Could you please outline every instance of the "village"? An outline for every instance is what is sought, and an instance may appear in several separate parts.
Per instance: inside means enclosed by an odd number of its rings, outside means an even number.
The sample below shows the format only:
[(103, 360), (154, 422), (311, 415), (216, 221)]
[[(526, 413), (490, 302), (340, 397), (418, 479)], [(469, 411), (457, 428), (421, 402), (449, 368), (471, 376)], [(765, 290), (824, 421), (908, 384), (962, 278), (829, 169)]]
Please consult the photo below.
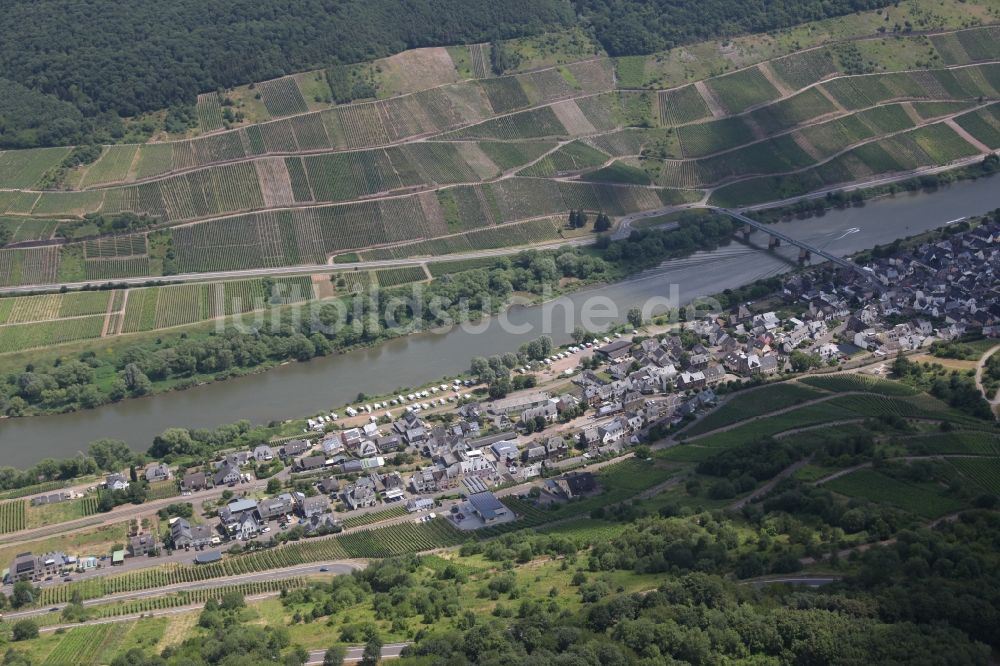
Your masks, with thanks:
[[(11, 564), (6, 580), (55, 581), (144, 558), (211, 564), (235, 546), (239, 551), (386, 522), (425, 521), (442, 516), (459, 529), (474, 530), (518, 519), (498, 497), (514, 493), (545, 506), (600, 492), (592, 469), (658, 440), (730, 391), (797, 372), (842, 368), (921, 349), (975, 332), (994, 337), (1000, 334), (1000, 223), (994, 221), (915, 248), (872, 258), (866, 267), (875, 282), (853, 273), (833, 276), (827, 267), (798, 271), (784, 279), (780, 296), (679, 323), (644, 322), (642, 329), (625, 329), (566, 346), (536, 361), (519, 354), (513, 367), (491, 358), (489, 374), (512, 373), (524, 388), (490, 399), (488, 386), (477, 377), (464, 377), (350, 407), (305, 419), (301, 435), (225, 455), (200, 467), (174, 469), (160, 461), (141, 469), (106, 476), (102, 490), (124, 492), (140, 476), (147, 482), (174, 482), (180, 494), (170, 507), (190, 503), (189, 515), (169, 515), (157, 533), (137, 521), (125, 547), (108, 554), (20, 553)], [(66, 491), (32, 498), (32, 503), (55, 503), (72, 499)]]

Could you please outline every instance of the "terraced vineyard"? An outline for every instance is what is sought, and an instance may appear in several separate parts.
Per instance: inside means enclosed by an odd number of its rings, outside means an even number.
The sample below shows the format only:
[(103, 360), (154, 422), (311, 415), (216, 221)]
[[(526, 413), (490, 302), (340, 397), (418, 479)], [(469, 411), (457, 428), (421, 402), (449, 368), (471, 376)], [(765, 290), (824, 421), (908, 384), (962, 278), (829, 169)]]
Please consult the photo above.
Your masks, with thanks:
[(743, 421), (756, 416), (785, 409), (816, 398), (823, 397), (823, 393), (798, 384), (784, 382), (734, 395), (726, 401), (726, 407), (709, 414), (685, 430), (686, 435), (693, 436)]
[[(382, 86), (377, 98), (333, 106), (322, 71), (290, 75), (229, 92), (200, 94), (195, 108), (200, 134), (177, 141), (105, 147), (94, 163), (72, 168), (55, 189), (50, 181), (71, 149), (53, 148), (0, 152), (0, 214), (18, 220), (15, 238), (51, 237), (61, 217), (127, 213), (151, 215), (170, 227), (178, 271), (221, 271), (325, 262), (332, 254), (366, 250), (373, 256), (400, 256), (527, 243), (555, 237), (558, 231), (528, 224), (580, 208), (616, 216), (700, 198), (711, 187), (710, 202), (728, 205), (759, 203), (884, 175), (972, 160), (1000, 145), (1000, 55), (995, 26), (957, 28), (945, 16), (931, 36), (900, 34), (893, 38), (900, 53), (922, 53), (918, 62), (886, 56), (879, 37), (845, 25), (838, 44), (818, 34), (761, 45), (736, 38), (732, 60), (720, 57), (732, 44), (696, 44), (682, 52), (612, 60), (600, 54), (580, 61), (558, 61), (497, 77), (489, 72), (486, 45), (439, 50), (440, 61), (426, 85), (406, 75), (407, 55), (381, 60), (371, 73)], [(61, 268), (59, 248), (0, 249), (0, 286), (46, 283), (66, 279), (110, 280), (161, 274), (165, 264), (140, 235), (87, 240), (82, 259)], [(248, 102), (255, 122), (232, 122), (229, 94)], [(170, 315), (161, 315), (160, 322), (193, 320), (196, 307), (183, 312), (179, 289)], [(147, 329), (132, 315), (125, 328)]]

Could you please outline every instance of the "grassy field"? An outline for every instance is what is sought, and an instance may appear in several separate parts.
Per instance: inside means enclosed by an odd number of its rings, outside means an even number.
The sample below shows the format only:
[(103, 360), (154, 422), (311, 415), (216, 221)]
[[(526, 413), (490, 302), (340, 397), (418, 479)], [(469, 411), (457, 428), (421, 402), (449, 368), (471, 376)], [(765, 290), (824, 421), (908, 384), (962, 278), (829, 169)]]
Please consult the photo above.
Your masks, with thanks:
[(25, 528), (40, 527), (70, 521), (97, 513), (97, 496), (88, 496), (86, 497), (57, 503), (38, 506), (27, 506), (25, 512)]

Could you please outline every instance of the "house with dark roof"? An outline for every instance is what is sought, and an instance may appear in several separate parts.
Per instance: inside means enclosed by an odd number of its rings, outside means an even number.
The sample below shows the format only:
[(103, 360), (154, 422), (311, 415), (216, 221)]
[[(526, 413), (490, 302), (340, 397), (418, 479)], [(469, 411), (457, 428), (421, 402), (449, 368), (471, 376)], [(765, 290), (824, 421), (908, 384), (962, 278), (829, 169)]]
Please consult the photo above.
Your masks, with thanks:
[(145, 469), (144, 474), (146, 481), (151, 483), (161, 481), (169, 480), (171, 477), (171, 472), (168, 465), (161, 462), (159, 463), (152, 464)]
[(233, 484), (239, 481), (241, 473), (239, 467), (227, 459), (219, 467), (213, 477), (213, 481), (216, 486)]
[(318, 535), (336, 533), (342, 531), (342, 526), (331, 514), (327, 513), (313, 515), (306, 519), (304, 526), (306, 535)]
[(25, 552), (16, 555), (10, 569), (10, 576), (12, 581), (28, 581), (33, 580), (36, 576), (36, 570), (38, 566), (38, 559), (30, 552)]
[(326, 459), (325, 456), (319, 455), (313, 456), (306, 456), (296, 461), (294, 466), (297, 471), (309, 471), (323, 468), (326, 463)]
[(608, 360), (616, 360), (624, 357), (628, 355), (631, 347), (631, 341), (624, 339), (618, 339), (598, 348), (596, 353)]
[(568, 474), (555, 480), (555, 487), (568, 499), (592, 493), (597, 490), (597, 486), (596, 479), (592, 473), (588, 472), (581, 472)]
[(205, 473), (200, 471), (186, 473), (182, 480), (181, 485), (183, 491), (192, 492), (203, 490), (208, 488), (208, 480)]
[(214, 531), (210, 526), (205, 524), (192, 526), (188, 521), (182, 518), (178, 518), (171, 523), (170, 528), (171, 539), (174, 548), (190, 548), (188, 547), (200, 548), (210, 544), (215, 535)]
[(378, 499), (375, 489), (374, 482), (368, 477), (363, 477), (354, 484), (346, 488), (342, 494), (342, 499), (350, 511), (358, 508), (374, 506), (378, 503)]
[(131, 557), (136, 557), (156, 554), (159, 545), (154, 534), (143, 534), (130, 537), (128, 547), (128, 552)]
[(510, 511), (505, 505), (500, 502), (492, 492), (487, 491), (470, 495), (468, 501), (471, 506), (474, 513), (487, 525), (503, 521), (511, 517)]
[(257, 503), (256, 508), (259, 515), (262, 521), (267, 521), (289, 515), (295, 510), (295, 501), (291, 494), (285, 493), (276, 497), (262, 500)]
[(279, 450), (279, 455), (283, 458), (293, 457), (298, 456), (308, 451), (311, 446), (309, 442), (305, 440), (297, 439), (286, 442)]
[(317, 496), (305, 498), (302, 503), (302, 512), (304, 517), (308, 519), (323, 513), (327, 512), (330, 506), (330, 499), (325, 495), (317, 495)]
[(320, 480), (316, 484), (317, 491), (328, 496), (338, 494), (340, 487), (339, 481), (335, 478), (331, 477), (329, 478)]

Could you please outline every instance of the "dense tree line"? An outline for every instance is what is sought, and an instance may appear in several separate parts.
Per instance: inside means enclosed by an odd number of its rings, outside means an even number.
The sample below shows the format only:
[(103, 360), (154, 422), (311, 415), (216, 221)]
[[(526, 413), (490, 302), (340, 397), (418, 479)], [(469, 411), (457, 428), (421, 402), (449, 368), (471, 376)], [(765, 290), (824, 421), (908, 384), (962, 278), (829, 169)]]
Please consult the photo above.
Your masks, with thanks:
[(624, 666), (628, 664), (684, 664), (701, 665), (723, 663), (813, 664), (899, 663), (916, 664), (987, 664), (990, 651), (951, 627), (889, 622), (870, 617), (847, 605), (832, 608), (783, 606), (765, 602), (717, 576), (704, 573), (691, 573), (670, 581), (647, 593), (627, 594), (608, 591), (588, 598), (582, 619), (563, 611), (558, 601), (516, 600), (509, 612), (495, 618), (477, 618), (472, 627), (458, 631), (431, 630), (421, 633), (413, 646), (405, 649), (401, 664), (492, 664)]
[(717, 486), (732, 490), (723, 496), (717, 491), (718, 499), (724, 499), (754, 489), (758, 483), (771, 479), (783, 470), (802, 458), (805, 452), (799, 447), (768, 437), (739, 444), (731, 448), (724, 449), (698, 464), (696, 469), (699, 474), (723, 478), (728, 486)]
[[(10, 126), (25, 146), (75, 142), (86, 127), (81, 117), (97, 117), (106, 112), (129, 116), (182, 104), (192, 104), (199, 93), (331, 64), (360, 62), (416, 47), (485, 41), (494, 36), (508, 38), (560, 28), (573, 21), (569, 4), (555, 0), (508, 0), (498, 3), (481, 0), (416, 0), (402, 5), (392, 0), (304, 0), (292, 3), (269, 0), (250, 3), (207, 3), (196, 0), (178, 0), (166, 3), (99, 0), (16, 0), (5, 5), (0, 22), (0, 69), (5, 77), (31, 90), (15, 89), (18, 100), (0, 104), (0, 110), (14, 103), (18, 120)], [(53, 119), (33, 133), (28, 125), (37, 108)]]
[(114, 214), (87, 213), (81, 220), (63, 222), (59, 227), (57, 233), (61, 236), (69, 238), (78, 238), (77, 234), (79, 230), (86, 229), (88, 235), (125, 234), (143, 230), (156, 224), (160, 220), (145, 214), (139, 215), (129, 212)]
[(0, 490), (8, 490), (28, 487), (42, 482), (65, 481), (102, 472), (115, 472), (120, 471), (131, 465), (143, 465), (146, 460), (144, 456), (131, 450), (125, 443), (119, 440), (103, 439), (90, 443), (86, 453), (71, 458), (55, 459), (44, 459), (29, 469), (21, 470), (10, 467), (0, 467)]
[(166, 123), (182, 131), (190, 122), (190, 109), (197, 94), (327, 65), (335, 100), (343, 102), (371, 95), (372, 87), (338, 66), (370, 60), (417, 47), (491, 41), (491, 67), (499, 73), (516, 66), (516, 54), (503, 46), (503, 39), (561, 29), (577, 23), (576, 12), (611, 55), (644, 54), (703, 39), (768, 30), (889, 4), (883, 0), (784, 0), (772, 3), (675, 0), (506, 0), (497, 4), (481, 0), (415, 0), (402, 6), (391, 0), (308, 0), (292, 3), (269, 0), (249, 4), (213, 3), (185, 0), (167, 3), (97, 0), (14, 0), (0, 16), (0, 104), (0, 147), (27, 147), (118, 140), (127, 132), (119, 117), (170, 108)]
[(0, 77), (0, 148), (14, 149), (39, 146), (71, 144), (86, 140), (93, 126), (73, 104), (29, 88), (17, 82)]
[(766, 3), (722, 0), (573, 0), (578, 12), (592, 26), (599, 41), (611, 55), (632, 55), (653, 53), (687, 43), (719, 37), (730, 37), (745, 33), (761, 32), (787, 27), (801, 23), (890, 5), (887, 0), (774, 0)]

